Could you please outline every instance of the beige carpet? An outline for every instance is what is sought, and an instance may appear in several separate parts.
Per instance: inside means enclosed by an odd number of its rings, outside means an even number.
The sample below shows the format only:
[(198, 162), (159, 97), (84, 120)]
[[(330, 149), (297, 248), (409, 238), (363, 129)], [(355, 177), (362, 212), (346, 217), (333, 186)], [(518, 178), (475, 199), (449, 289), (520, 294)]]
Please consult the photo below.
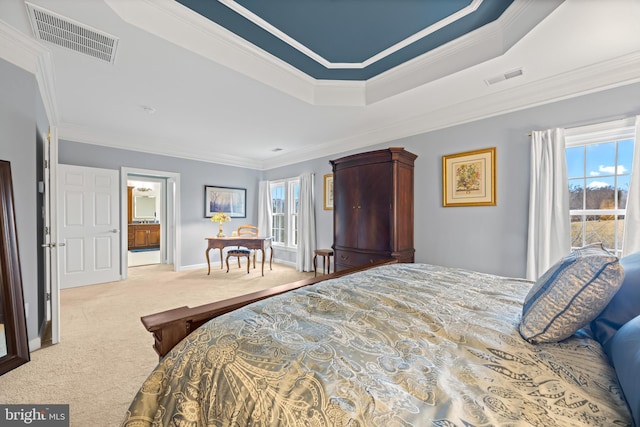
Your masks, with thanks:
[(291, 267), (275, 264), (272, 271), (266, 269), (264, 278), (260, 274), (259, 266), (248, 275), (245, 267), (239, 269), (234, 265), (228, 274), (212, 264), (212, 276), (207, 276), (206, 269), (173, 273), (170, 266), (164, 265), (134, 267), (129, 270), (129, 278), (125, 281), (61, 290), (61, 343), (31, 353), (30, 362), (0, 377), (0, 404), (70, 404), (70, 425), (80, 427), (107, 427), (120, 425), (130, 402), (142, 383), (159, 360), (152, 347), (153, 339), (140, 322), (141, 316), (184, 305), (195, 306), (310, 277), (314, 273), (298, 273)]

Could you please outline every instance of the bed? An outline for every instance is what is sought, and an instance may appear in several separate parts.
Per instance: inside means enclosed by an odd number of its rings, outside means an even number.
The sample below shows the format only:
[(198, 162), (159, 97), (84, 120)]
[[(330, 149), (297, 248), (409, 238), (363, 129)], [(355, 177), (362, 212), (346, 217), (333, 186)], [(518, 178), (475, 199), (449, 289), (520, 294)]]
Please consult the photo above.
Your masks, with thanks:
[(122, 426), (126, 426), (476, 426), (633, 426), (632, 415), (609, 357), (587, 327), (558, 342), (531, 343), (522, 337), (523, 303), (538, 283), (454, 268), (417, 263), (380, 265), (366, 270), (326, 280), (260, 300), (206, 321), (165, 355), (134, 397)]

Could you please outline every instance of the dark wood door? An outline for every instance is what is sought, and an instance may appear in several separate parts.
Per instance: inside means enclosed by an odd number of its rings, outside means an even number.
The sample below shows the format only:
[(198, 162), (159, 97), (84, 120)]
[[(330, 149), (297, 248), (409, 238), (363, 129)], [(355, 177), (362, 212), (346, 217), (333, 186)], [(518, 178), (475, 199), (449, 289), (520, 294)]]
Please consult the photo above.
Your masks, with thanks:
[(358, 226), (357, 228), (359, 209), (359, 172), (358, 168), (346, 168), (336, 173), (334, 179), (334, 210), (340, 214), (335, 217), (335, 244), (344, 247), (357, 247), (358, 241)]
[(392, 191), (391, 182), (391, 163), (385, 163), (376, 163), (360, 166), (359, 178), (360, 182), (357, 215), (357, 229), (358, 238), (356, 248), (364, 248), (377, 251), (390, 251), (390, 236), (391, 197)]

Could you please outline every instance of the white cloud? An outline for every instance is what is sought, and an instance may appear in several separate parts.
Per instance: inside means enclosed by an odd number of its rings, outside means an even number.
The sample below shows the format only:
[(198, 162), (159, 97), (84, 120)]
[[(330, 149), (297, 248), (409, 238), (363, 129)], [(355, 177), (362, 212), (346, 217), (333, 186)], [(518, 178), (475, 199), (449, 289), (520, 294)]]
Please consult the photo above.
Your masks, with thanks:
[(598, 171), (592, 171), (588, 174), (591, 176), (599, 176), (602, 174), (612, 175), (615, 174), (624, 174), (628, 173), (628, 171), (624, 165), (618, 165), (617, 168), (617, 172), (616, 170), (616, 166), (608, 166), (600, 165)]
[(587, 187), (591, 189), (596, 189), (600, 188), (609, 187), (610, 185), (609, 183), (598, 181), (593, 181), (588, 184)]

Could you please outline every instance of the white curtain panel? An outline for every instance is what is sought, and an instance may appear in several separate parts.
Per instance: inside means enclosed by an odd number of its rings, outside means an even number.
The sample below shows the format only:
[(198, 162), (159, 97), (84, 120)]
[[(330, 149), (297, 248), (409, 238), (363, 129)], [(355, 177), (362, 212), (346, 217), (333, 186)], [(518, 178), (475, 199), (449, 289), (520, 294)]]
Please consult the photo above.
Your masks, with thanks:
[(623, 256), (631, 254), (640, 251), (640, 116), (636, 116), (635, 125), (635, 139), (633, 160), (632, 167), (632, 173), (627, 202), (623, 241)]
[(314, 191), (314, 183), (313, 174), (309, 173), (300, 174), (300, 186), (298, 216), (298, 235), (297, 258), (296, 267), (297, 271), (313, 271), (313, 256), (316, 245), (316, 231), (315, 214)]
[(258, 232), (260, 237), (266, 237), (271, 236), (272, 218), (272, 203), (270, 185), (270, 181), (260, 181), (259, 184), (258, 207)]
[(564, 129), (553, 129), (544, 131), (533, 131), (531, 137), (531, 161), (530, 184), (528, 239), (526, 279), (535, 280), (559, 260), (570, 252), (570, 227), (568, 182), (566, 161)]

